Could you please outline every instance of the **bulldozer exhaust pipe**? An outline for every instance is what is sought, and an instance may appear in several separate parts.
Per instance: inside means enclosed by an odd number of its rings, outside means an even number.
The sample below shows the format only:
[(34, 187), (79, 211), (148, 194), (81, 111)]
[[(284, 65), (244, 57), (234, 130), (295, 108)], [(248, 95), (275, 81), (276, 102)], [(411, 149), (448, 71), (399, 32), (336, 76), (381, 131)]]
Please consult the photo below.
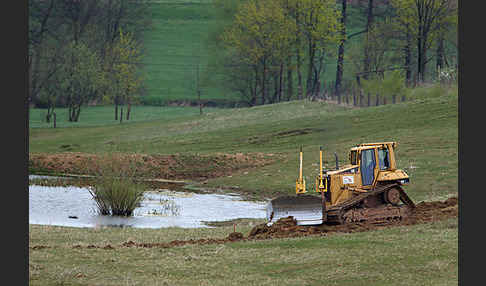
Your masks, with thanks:
[(334, 152), (335, 160), (336, 170), (340, 169), (339, 168), (338, 159), (337, 153), (335, 152)]

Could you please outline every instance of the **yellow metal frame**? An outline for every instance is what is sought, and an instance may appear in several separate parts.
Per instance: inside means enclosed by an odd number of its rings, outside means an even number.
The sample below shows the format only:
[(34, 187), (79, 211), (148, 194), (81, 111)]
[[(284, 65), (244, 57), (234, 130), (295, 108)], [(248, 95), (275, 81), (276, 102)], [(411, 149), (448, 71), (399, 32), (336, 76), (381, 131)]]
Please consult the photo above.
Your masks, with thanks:
[(323, 173), (323, 154), (322, 147), (320, 147), (320, 160), (319, 175), (316, 179), (316, 192), (327, 192), (327, 180), (325, 180)]
[(299, 177), (296, 181), (296, 194), (302, 194), (306, 193), (305, 180), (303, 177), (303, 157), (302, 146), (300, 149), (300, 164), (299, 173)]

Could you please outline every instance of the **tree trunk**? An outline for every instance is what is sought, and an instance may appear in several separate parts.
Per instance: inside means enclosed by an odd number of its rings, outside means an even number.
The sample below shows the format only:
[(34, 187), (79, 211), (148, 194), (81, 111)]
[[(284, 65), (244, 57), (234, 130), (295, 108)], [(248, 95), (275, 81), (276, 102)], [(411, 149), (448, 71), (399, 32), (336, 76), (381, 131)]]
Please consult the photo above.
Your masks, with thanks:
[(370, 66), (369, 45), (369, 41), (368, 37), (371, 27), (373, 23), (373, 0), (368, 0), (367, 21), (366, 29), (367, 28), (365, 43), (364, 56), (364, 64), (363, 68), (365, 73), (364, 73), (363, 77), (364, 79), (368, 79), (368, 73), (370, 70)]
[(364, 107), (364, 97), (363, 92), (361, 88), (359, 88), (359, 105), (360, 107)]
[(421, 41), (419, 37), (417, 48), (417, 68), (418, 82), (420, 82), (422, 77), (422, 61), (423, 56), (422, 54)]
[(279, 81), (278, 98), (278, 102), (280, 102), (282, 98), (282, 91), (283, 87), (282, 89), (283, 83), (283, 62), (281, 62), (280, 67), (279, 77)]
[(258, 78), (258, 68), (256, 65), (254, 68), (255, 76), (254, 81), (255, 79), (254, 87), (252, 91), (251, 106), (255, 106), (256, 105), (257, 97)]
[(297, 90), (298, 94), (298, 98), (299, 100), (302, 99), (303, 90), (302, 83), (301, 65), (301, 62), (300, 51), (298, 48), (297, 55), (297, 66), (298, 84)]
[(314, 91), (313, 88), (313, 84), (312, 80), (313, 74), (313, 65), (315, 54), (315, 44), (311, 42), (310, 38), (309, 40), (308, 51), (309, 55), (309, 59), (307, 76), (306, 85), (306, 97), (310, 96)]
[(76, 107), (75, 112), (75, 116), (74, 121), (77, 122), (78, 122), (81, 108), (81, 103)]
[(69, 108), (69, 120), (70, 122), (74, 122), (75, 120), (76, 111), (76, 107), (75, 107), (74, 103), (70, 103)]
[(419, 35), (417, 43), (418, 54), (417, 58), (418, 72), (418, 79), (419, 83), (425, 82), (426, 76), (425, 77), (426, 69), (426, 47), (427, 39), (425, 35), (424, 34), (423, 29), (420, 25), (419, 28)]
[[(340, 104), (340, 93), (341, 83), (343, 75), (343, 70), (344, 48), (344, 44), (345, 40), (342, 40), (339, 46), (338, 52), (337, 67), (336, 73), (335, 90), (336, 94), (338, 97), (338, 101)], [(341, 22), (343, 26), (341, 33), (344, 37), (345, 36), (346, 30), (345, 26), (346, 24), (346, 0), (342, 0), (342, 9), (341, 14), (342, 12)]]
[(278, 96), (278, 74), (274, 74), (273, 77), (273, 96), (271, 98), (271, 102), (269, 103), (273, 103), (277, 102)]
[(116, 96), (114, 100), (115, 102), (115, 121), (118, 120), (118, 96)]
[(123, 106), (121, 106), (120, 109), (120, 123), (122, 123), (123, 117)]
[(263, 105), (265, 104), (266, 92), (266, 61), (267, 60), (263, 59), (263, 65), (262, 82), (262, 91), (261, 104)]
[(45, 120), (46, 118), (46, 123), (50, 123), (51, 113), (51, 107), (49, 106), (48, 105), (46, 117)]
[(53, 127), (56, 128), (56, 114), (57, 113), (53, 112)]
[(438, 42), (436, 54), (436, 69), (439, 73), (441, 71), (444, 65), (444, 39), (441, 35), (437, 40)]
[(203, 113), (202, 109), (202, 105), (200, 97), (201, 95), (201, 91), (199, 90), (197, 91), (198, 95), (198, 102), (200, 111), (200, 115), (204, 114)]
[(409, 26), (407, 23), (406, 30), (406, 44), (404, 49), (405, 57), (405, 68), (406, 72), (405, 77), (405, 83), (407, 87), (410, 87), (412, 79), (411, 64), (411, 36), (409, 28)]
[(287, 102), (288, 100), (289, 102), (293, 95), (293, 79), (291, 65), (291, 56), (288, 56), (287, 61), (287, 79), (286, 77), (287, 83), (287, 93), (286, 91)]
[(130, 117), (131, 105), (130, 101), (127, 105), (127, 107), (126, 120), (128, 121)]
[(298, 97), (299, 100), (302, 99), (302, 92), (303, 92), (302, 88), (302, 84), (301, 63), (301, 57), (300, 53), (301, 43), (300, 39), (301, 39), (300, 27), (301, 23), (300, 24), (299, 6), (298, 2), (297, 1), (297, 6), (295, 18), (296, 18), (297, 29), (296, 40), (296, 55), (297, 67), (298, 85), (297, 89)]

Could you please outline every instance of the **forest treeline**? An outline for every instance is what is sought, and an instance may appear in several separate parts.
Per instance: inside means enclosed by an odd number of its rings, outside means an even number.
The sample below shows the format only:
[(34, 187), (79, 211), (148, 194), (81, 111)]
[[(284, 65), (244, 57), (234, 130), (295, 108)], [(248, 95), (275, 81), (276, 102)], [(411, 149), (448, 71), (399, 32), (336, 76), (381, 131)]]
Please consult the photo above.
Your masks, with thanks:
[[(321, 96), (325, 88), (338, 97), (351, 87), (365, 93), (393, 92), (396, 97), (405, 87), (436, 80), (441, 76), (454, 79), (457, 74), (457, 0), (217, 0), (198, 3), (208, 6), (213, 17), (208, 27), (207, 42), (210, 62), (202, 75), (206, 85), (222, 86), (231, 93), (237, 93), (246, 105), (251, 106)], [(35, 107), (47, 108), (45, 121), (55, 120), (55, 107), (68, 107), (69, 121), (78, 121), (82, 106), (91, 103), (114, 104), (114, 120), (129, 120), (130, 108), (145, 91), (143, 57), (146, 53), (143, 43), (144, 33), (151, 25), (150, 0), (29, 0), (28, 72), (29, 76), (29, 103)], [(199, 88), (199, 69), (197, 69), (197, 80)]]
[[(250, 106), (311, 97), (319, 94), (327, 86), (322, 75), (326, 65), (333, 63), (336, 67), (332, 92), (339, 97), (343, 87), (344, 72), (353, 80), (347, 82), (361, 91), (370, 92), (380, 89), (386, 74), (393, 74), (392, 78), (400, 81), (393, 84), (395, 91), (398, 85), (409, 86), (435, 79), (444, 70), (447, 76), (457, 71), (457, 0), (323, 0), (214, 0), (214, 9), (222, 24), (212, 29), (210, 39), (218, 53), (218, 58), (213, 64), (213, 68), (223, 70), (226, 77), (225, 84), (228, 89), (238, 93)], [(353, 9), (353, 19), (348, 17), (349, 9)], [(344, 70), (346, 60), (348, 70)]]
[[(49, 122), (55, 115), (55, 107), (61, 106), (69, 108), (69, 121), (78, 121), (82, 106), (93, 101), (111, 103), (115, 104), (115, 119), (123, 117), (123, 105), (127, 106), (125, 118), (129, 119), (133, 94), (139, 94), (143, 88), (143, 78), (140, 65), (143, 54), (143, 33), (150, 24), (147, 0), (85, 0), (81, 1), (69, 0), (28, 0), (29, 18), (28, 57), (29, 91), (29, 102), (36, 107), (47, 108), (46, 120)], [(119, 115), (118, 106), (121, 106)]]

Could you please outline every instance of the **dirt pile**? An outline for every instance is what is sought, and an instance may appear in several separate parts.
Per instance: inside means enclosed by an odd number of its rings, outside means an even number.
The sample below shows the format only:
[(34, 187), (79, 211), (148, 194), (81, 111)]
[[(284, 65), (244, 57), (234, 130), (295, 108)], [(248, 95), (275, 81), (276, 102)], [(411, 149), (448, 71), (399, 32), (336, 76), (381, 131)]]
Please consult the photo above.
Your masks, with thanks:
[(335, 232), (342, 232), (346, 233), (353, 232), (368, 231), (386, 227), (405, 225), (411, 225), (421, 223), (431, 222), (459, 216), (458, 215), (458, 199), (454, 197), (442, 202), (438, 201), (434, 202), (422, 202), (416, 205), (416, 209), (411, 209), (408, 216), (402, 219), (386, 220), (350, 223), (339, 225), (326, 225), (326, 224), (315, 226), (299, 226), (293, 217), (282, 218), (270, 226), (268, 226), (264, 223), (256, 226), (249, 232), (248, 239), (265, 239), (289, 237), (298, 237), (318, 234), (323, 235)]
[(458, 198), (453, 197), (444, 201), (426, 202), (422, 202), (416, 205), (416, 207), (412, 213), (409, 217), (402, 221), (402, 224), (406, 225), (413, 224), (429, 222), (450, 218), (457, 217), (458, 215)]
[(65, 152), (61, 153), (29, 153), (29, 173), (34, 174), (70, 174), (96, 176), (100, 174), (101, 163), (111, 163), (122, 168), (127, 168), (135, 177), (140, 178), (179, 180), (189, 179), (194, 180), (201, 180), (230, 175), (236, 171), (264, 166), (276, 160), (278, 156), (274, 154), (254, 153), (245, 154), (241, 153), (232, 154), (218, 153), (209, 155), (199, 154), (174, 154), (170, 155), (156, 154), (143, 154), (113, 153), (108, 155), (83, 153), (79, 152)]

